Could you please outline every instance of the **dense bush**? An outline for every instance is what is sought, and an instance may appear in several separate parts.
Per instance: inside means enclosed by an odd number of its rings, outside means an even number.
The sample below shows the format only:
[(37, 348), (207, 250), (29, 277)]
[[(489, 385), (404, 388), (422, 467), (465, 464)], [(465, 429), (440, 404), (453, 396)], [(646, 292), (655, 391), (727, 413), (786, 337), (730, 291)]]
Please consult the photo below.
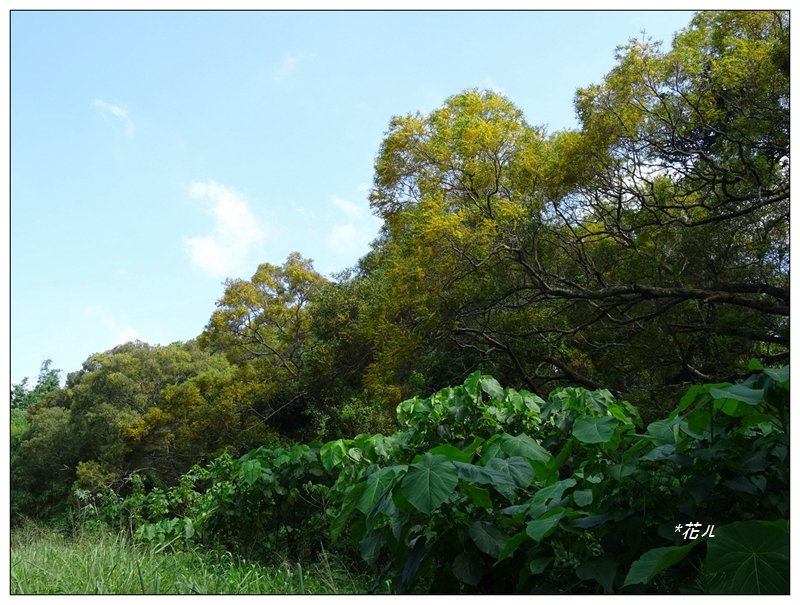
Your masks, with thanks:
[[(545, 400), (525, 391), (501, 387), (493, 378), (475, 372), (461, 385), (398, 405), (400, 431), (284, 448), (257, 448), (237, 460), (225, 455), (205, 467), (194, 467), (173, 490), (137, 491), (125, 500), (106, 493), (104, 514), (130, 525), (140, 538), (173, 542), (203, 540), (262, 557), (274, 551), (302, 555), (325, 541), (358, 555), (374, 570), (376, 586), (389, 582), (395, 591), (519, 593), (742, 592), (781, 593), (788, 591), (788, 368), (769, 369), (752, 362), (753, 375), (743, 382), (692, 386), (669, 416), (643, 427), (636, 408), (605, 391), (568, 388), (555, 391)], [(700, 523), (715, 536), (684, 536), (677, 527)], [(760, 574), (761, 584), (742, 580), (751, 572)], [(739, 555), (743, 541), (749, 541), (749, 559)]]

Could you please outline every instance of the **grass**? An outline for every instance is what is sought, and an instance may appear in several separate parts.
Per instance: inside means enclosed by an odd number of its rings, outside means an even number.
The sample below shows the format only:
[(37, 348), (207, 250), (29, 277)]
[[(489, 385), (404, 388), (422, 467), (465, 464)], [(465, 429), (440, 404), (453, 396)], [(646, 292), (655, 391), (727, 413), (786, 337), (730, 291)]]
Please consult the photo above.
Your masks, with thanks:
[(369, 581), (350, 572), (345, 565), (323, 552), (319, 561), (309, 565), (287, 562), (269, 567), (245, 560), (228, 552), (209, 552), (199, 549), (166, 551), (152, 546), (135, 543), (124, 535), (116, 535), (101, 527), (84, 526), (67, 536), (51, 528), (29, 522), (11, 532), (11, 594), (356, 594), (368, 593)]

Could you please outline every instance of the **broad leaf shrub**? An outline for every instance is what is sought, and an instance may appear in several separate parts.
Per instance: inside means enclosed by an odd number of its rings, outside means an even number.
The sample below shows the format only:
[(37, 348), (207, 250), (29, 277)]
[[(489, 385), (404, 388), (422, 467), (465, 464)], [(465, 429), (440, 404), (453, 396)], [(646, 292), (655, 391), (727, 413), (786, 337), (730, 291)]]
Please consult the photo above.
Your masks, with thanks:
[(155, 488), (145, 492), (141, 477), (134, 475), (132, 493), (123, 499), (113, 492), (103, 493), (101, 511), (106, 520), (133, 533), (137, 538), (165, 545), (179, 545), (199, 542), (212, 543), (254, 558), (262, 559), (304, 556), (319, 545), (320, 518), (324, 520), (327, 487), (319, 481), (326, 481), (325, 473), (319, 461), (319, 443), (273, 448), (257, 448), (236, 459), (225, 453), (204, 467), (195, 466), (181, 478), (179, 485), (167, 490)]
[[(788, 593), (788, 472), (789, 368), (770, 369), (752, 361), (753, 374), (743, 382), (692, 386), (669, 417), (644, 426), (636, 409), (605, 390), (565, 388), (552, 392), (546, 401), (526, 391), (503, 388), (492, 378), (475, 372), (461, 385), (400, 403), (397, 412), (401, 430), (389, 436), (378, 434), (287, 448), (258, 448), (237, 460), (225, 455), (204, 468), (194, 467), (173, 490), (142, 492), (115, 501), (117, 519), (125, 518), (141, 538), (177, 543), (199, 539), (260, 556), (275, 550), (306, 554), (321, 537), (375, 569), (375, 587), (388, 585), (397, 592), (566, 593)], [(715, 526), (715, 537), (686, 540), (675, 528), (692, 521)]]

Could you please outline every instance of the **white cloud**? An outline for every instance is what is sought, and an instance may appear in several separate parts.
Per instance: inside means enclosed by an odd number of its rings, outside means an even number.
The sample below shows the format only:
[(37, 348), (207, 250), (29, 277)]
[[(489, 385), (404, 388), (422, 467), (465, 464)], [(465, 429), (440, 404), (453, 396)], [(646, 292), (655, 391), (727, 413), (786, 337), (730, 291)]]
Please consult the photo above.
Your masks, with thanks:
[(91, 106), (99, 109), (104, 112), (109, 114), (121, 120), (125, 126), (126, 134), (129, 136), (133, 136), (135, 132), (135, 128), (133, 122), (130, 117), (128, 111), (116, 105), (108, 103), (98, 99), (96, 99), (91, 102)]
[(300, 61), (310, 56), (314, 56), (303, 52), (293, 53), (286, 52), (283, 56), (281, 63), (273, 69), (272, 76), (273, 82), (278, 85), (284, 82), (295, 70)]
[(213, 181), (194, 182), (189, 191), (191, 198), (207, 200), (208, 211), (214, 218), (215, 223), (212, 235), (186, 238), (184, 243), (194, 264), (211, 275), (218, 276), (227, 276), (240, 268), (253, 247), (263, 239), (263, 233), (249, 207), (246, 197), (235, 189), (223, 186)]
[(362, 255), (368, 250), (369, 244), (375, 237), (382, 222), (370, 213), (367, 202), (358, 203), (336, 196), (331, 196), (331, 203), (341, 211), (341, 220), (333, 225), (327, 239), (328, 246), (336, 253), (343, 255)]
[(121, 325), (117, 319), (100, 306), (95, 305), (84, 308), (85, 315), (97, 318), (99, 322), (106, 330), (110, 334), (111, 346), (115, 346), (129, 342), (139, 340), (144, 340), (140, 332), (135, 328), (129, 325)]
[(331, 248), (338, 252), (343, 253), (350, 252), (357, 247), (358, 242), (356, 241), (358, 234), (355, 226), (351, 223), (334, 225), (329, 236), (328, 241)]
[(363, 213), (363, 207), (355, 203), (337, 196), (333, 196), (330, 201), (337, 207), (341, 209), (346, 216), (352, 219), (357, 219), (361, 217)]
[(113, 317), (104, 317), (101, 321), (106, 328), (113, 333), (114, 346), (137, 340), (143, 340), (139, 332), (131, 326), (121, 326), (115, 321)]
[(506, 94), (504, 90), (490, 77), (485, 77), (482, 83), (484, 88), (492, 91), (498, 94), (502, 95)]

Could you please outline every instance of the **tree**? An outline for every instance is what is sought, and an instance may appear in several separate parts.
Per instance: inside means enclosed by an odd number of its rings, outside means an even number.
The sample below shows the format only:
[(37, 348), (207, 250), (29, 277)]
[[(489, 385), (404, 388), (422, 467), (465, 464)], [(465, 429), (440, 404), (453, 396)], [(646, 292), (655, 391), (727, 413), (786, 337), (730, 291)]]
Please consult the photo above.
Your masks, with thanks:
[(596, 337), (587, 349), (595, 359), (616, 347), (634, 351), (658, 370), (649, 373), (660, 383), (730, 379), (753, 353), (776, 362), (788, 356), (789, 149), (788, 144), (789, 95), (787, 66), (788, 14), (777, 12), (703, 12), (675, 37), (672, 50), (666, 53), (649, 40), (635, 40), (617, 50), (617, 65), (600, 84), (577, 91), (576, 106), (583, 127), (579, 133), (562, 136), (560, 164), (580, 167), (553, 175), (562, 192), (552, 198), (551, 219), (562, 229), (546, 232), (553, 245), (573, 259), (578, 271), (570, 277), (551, 270), (533, 246), (515, 246), (515, 253), (529, 278), (547, 298), (577, 301), (583, 309), (584, 325), (596, 325), (599, 333), (617, 331), (630, 335), (610, 348), (611, 337)]
[[(11, 461), (15, 511), (46, 515), (66, 501), (77, 478), (83, 488), (101, 488), (85, 483), (92, 478), (121, 485), (130, 473), (138, 471), (156, 483), (168, 482), (176, 478), (193, 464), (221, 451), (225, 446), (251, 448), (260, 435), (254, 431), (244, 439), (235, 439), (241, 432), (242, 402), (225, 390), (233, 376), (226, 358), (204, 352), (193, 342), (172, 344), (163, 348), (136, 341), (92, 356), (85, 361), (81, 370), (69, 374), (63, 389), (57, 389), (27, 411), (28, 428), (16, 437)], [(49, 366), (43, 366), (45, 376), (50, 374)]]
[(302, 258), (298, 253), (291, 253), (282, 267), (266, 263), (260, 265), (251, 280), (225, 280), (225, 292), (200, 339), (202, 345), (225, 353), (233, 362), (266, 358), (274, 370), (296, 379), (303, 364), (311, 322), (307, 308), (313, 293), (327, 281), (315, 271), (310, 260)]
[(260, 265), (251, 280), (227, 280), (225, 292), (199, 340), (203, 347), (223, 353), (244, 372), (256, 373), (263, 384), (263, 396), (252, 412), (264, 420), (283, 421), (287, 430), (299, 429), (307, 420), (305, 412), (307, 394), (302, 378), (306, 357), (311, 354), (316, 345), (312, 332), (312, 318), (308, 308), (313, 297), (328, 280), (313, 269), (312, 261), (292, 252), (281, 267), (266, 263)]
[(12, 409), (18, 409), (25, 410), (40, 402), (50, 393), (60, 388), (60, 376), (61, 370), (51, 369), (52, 360), (48, 359), (42, 363), (36, 385), (33, 389), (27, 389), (28, 378), (26, 377), (18, 384), (12, 386), (10, 401)]
[[(528, 125), (510, 101), (491, 92), (465, 91), (426, 117), (416, 114), (393, 119), (377, 160), (372, 206), (385, 220), (381, 267), (390, 286), (381, 302), (386, 346), (376, 348), (376, 363), (411, 374), (424, 349), (439, 348), (438, 356), (452, 354), (453, 345), (503, 380), (541, 392), (560, 382), (606, 387), (639, 398), (693, 381), (730, 379), (743, 370), (750, 355), (776, 361), (788, 356), (788, 77), (787, 64), (788, 16), (784, 13), (699, 13), (666, 54), (654, 42), (636, 40), (618, 50), (617, 65), (600, 84), (578, 91), (576, 103), (582, 129), (550, 134)], [(411, 357), (399, 355), (394, 343), (413, 350)]]

